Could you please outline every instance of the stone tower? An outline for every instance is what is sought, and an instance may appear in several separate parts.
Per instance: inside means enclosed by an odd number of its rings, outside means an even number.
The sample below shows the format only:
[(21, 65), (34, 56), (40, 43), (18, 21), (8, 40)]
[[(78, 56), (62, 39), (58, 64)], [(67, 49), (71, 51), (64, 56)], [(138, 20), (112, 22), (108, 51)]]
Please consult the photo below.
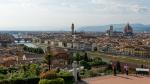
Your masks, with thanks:
[(73, 36), (75, 32), (74, 28), (74, 24), (73, 22), (71, 28), (72, 34)]

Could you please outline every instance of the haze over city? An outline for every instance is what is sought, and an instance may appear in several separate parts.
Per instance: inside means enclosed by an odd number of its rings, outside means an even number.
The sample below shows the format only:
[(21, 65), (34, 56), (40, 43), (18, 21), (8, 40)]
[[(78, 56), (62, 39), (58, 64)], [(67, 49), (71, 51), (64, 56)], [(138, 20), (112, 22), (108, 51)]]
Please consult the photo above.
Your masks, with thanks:
[(71, 23), (74, 22), (76, 26), (76, 27), (94, 25), (101, 25), (112, 24), (125, 23), (129, 22), (132, 23), (136, 23), (149, 24), (150, 20), (148, 17), (150, 16), (150, 7), (149, 5), (150, 1), (148, 0), (0, 0), (0, 30), (41, 30), (41, 27), (43, 27), (42, 30), (66, 30), (69, 28)]

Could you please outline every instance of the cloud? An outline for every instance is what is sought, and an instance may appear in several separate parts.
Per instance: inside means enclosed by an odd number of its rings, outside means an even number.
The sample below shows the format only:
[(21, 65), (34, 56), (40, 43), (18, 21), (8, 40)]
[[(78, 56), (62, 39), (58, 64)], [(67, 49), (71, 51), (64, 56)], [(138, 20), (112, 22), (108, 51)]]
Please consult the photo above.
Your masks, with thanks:
[(54, 25), (54, 26), (59, 24), (63, 25), (67, 25), (72, 22), (77, 22), (81, 24), (86, 24), (105, 23), (109, 22), (110, 23), (117, 22), (115, 23), (120, 22), (120, 20), (129, 22), (132, 18), (132, 21), (137, 21), (137, 20), (133, 18), (146, 19), (148, 18), (146, 18), (149, 14), (150, 16), (150, 4), (149, 6), (150, 0), (0, 0), (0, 26), (3, 25), (5, 26), (10, 25), (28, 25), (26, 26), (33, 25), (46, 25), (46, 26), (50, 25)]
[(149, 12), (149, 8), (148, 8), (144, 6), (136, 5), (134, 5), (130, 7), (131, 11), (135, 12), (136, 13), (145, 13)]
[(150, 14), (150, 13), (149, 9), (150, 10), (148, 5), (145, 5), (145, 2), (146, 0), (145, 1), (141, 0), (142, 1), (136, 0), (131, 0), (133, 1), (129, 0), (91, 0), (91, 2), (95, 8), (97, 10), (101, 11), (105, 13), (118, 14), (124, 14), (126, 13), (131, 14), (135, 13), (144, 14), (142, 13)]

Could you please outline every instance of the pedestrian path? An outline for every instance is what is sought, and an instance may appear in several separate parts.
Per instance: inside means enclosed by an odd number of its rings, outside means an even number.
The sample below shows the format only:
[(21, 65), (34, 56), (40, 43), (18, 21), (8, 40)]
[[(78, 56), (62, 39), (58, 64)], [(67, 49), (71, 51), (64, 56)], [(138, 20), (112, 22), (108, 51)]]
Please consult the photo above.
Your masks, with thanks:
[(79, 84), (150, 84), (150, 77), (144, 76), (142, 76), (138, 75), (140, 76), (132, 75), (128, 75), (130, 76), (124, 75), (119, 75), (115, 76), (108, 76), (98, 77), (83, 79), (84, 82), (78, 83)]

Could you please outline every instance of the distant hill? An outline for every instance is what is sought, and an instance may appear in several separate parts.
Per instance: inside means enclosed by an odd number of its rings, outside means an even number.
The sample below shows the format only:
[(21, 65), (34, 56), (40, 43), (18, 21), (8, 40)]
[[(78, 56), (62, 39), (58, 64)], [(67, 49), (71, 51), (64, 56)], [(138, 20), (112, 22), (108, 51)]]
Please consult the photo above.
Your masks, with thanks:
[[(91, 31), (96, 32), (96, 31), (100, 32), (104, 32), (109, 29), (110, 25), (105, 25), (101, 26), (86, 26), (78, 28), (77, 32), (78, 31)], [(133, 28), (134, 32), (150, 32), (150, 25), (138, 24), (131, 24), (132, 28)], [(116, 31), (123, 31), (124, 28), (126, 24), (113, 24), (115, 32)]]

